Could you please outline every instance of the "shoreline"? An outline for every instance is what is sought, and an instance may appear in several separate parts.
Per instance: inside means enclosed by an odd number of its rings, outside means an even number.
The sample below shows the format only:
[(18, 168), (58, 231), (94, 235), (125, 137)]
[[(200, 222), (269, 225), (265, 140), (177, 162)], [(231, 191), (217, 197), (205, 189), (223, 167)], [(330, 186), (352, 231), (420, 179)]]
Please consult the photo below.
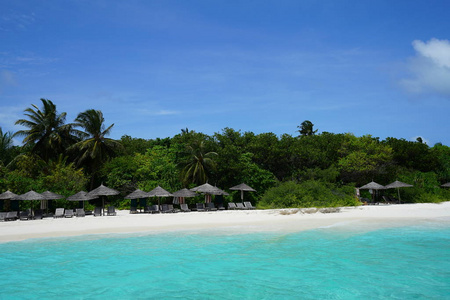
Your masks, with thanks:
[(450, 201), (436, 204), (432, 203), (388, 205), (348, 207), (341, 208), (340, 212), (330, 213), (302, 213), (295, 209), (247, 210), (207, 212), (196, 212), (165, 214), (129, 214), (128, 210), (117, 211), (117, 216), (104, 216), (100, 217), (88, 216), (80, 218), (47, 218), (39, 220), (0, 222), (0, 243), (43, 238), (112, 234), (182, 232), (212, 230), (219, 230), (226, 233), (275, 232), (295, 232), (323, 228), (344, 229), (352, 231), (368, 231), (384, 228), (418, 224), (418, 222), (430, 221), (446, 223), (450, 224)]

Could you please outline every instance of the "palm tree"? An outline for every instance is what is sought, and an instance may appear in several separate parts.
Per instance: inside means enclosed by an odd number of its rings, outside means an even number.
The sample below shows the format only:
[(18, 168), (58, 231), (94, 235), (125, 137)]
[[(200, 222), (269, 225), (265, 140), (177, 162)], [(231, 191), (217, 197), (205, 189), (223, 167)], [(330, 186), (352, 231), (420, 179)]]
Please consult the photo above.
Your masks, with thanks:
[(308, 120), (303, 121), (300, 126), (297, 126), (299, 132), (301, 136), (306, 136), (315, 135), (315, 133), (319, 130), (313, 130), (313, 128), (314, 124), (310, 121)]
[(198, 185), (206, 183), (208, 179), (207, 173), (211, 170), (215, 168), (215, 161), (212, 159), (219, 154), (215, 152), (209, 152), (205, 153), (204, 141), (198, 139), (193, 141), (193, 143), (187, 146), (188, 155), (184, 163), (184, 167), (182, 173), (182, 179), (185, 185), (187, 185), (190, 183), (194, 183)]
[(81, 127), (84, 131), (78, 131), (78, 134), (82, 140), (71, 147), (71, 149), (76, 149), (78, 152), (76, 160), (79, 165), (85, 165), (88, 170), (91, 174), (91, 190), (93, 187), (95, 175), (99, 172), (102, 165), (111, 157), (113, 157), (122, 146), (120, 142), (106, 137), (109, 135), (114, 124), (110, 125), (105, 129), (103, 113), (99, 110), (90, 109), (77, 115), (74, 126)]
[(64, 152), (67, 147), (77, 141), (72, 125), (73, 124), (65, 124), (66, 113), (65, 112), (58, 114), (55, 104), (50, 100), (41, 98), (42, 104), (42, 109), (39, 109), (36, 105), (32, 104), (32, 108), (27, 108), (25, 111), (25, 115), (30, 119), (20, 119), (15, 122), (16, 125), (21, 125), (30, 129), (24, 130), (20, 130), (15, 133), (14, 136), (24, 136), (23, 142), (25, 146), (31, 146), (31, 152), (38, 155), (47, 162), (51, 157), (55, 157), (59, 154)]
[(2, 162), (6, 165), (9, 162), (10, 158), (10, 149), (12, 148), (13, 144), (13, 135), (11, 132), (7, 132), (3, 133), (1, 126), (0, 128), (0, 162)]

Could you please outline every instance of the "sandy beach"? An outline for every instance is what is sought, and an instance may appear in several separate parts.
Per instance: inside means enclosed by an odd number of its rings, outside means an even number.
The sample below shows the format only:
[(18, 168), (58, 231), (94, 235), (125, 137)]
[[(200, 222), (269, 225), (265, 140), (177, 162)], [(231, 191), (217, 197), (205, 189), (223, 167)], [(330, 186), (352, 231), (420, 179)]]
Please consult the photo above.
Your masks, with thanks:
[(450, 223), (450, 201), (438, 204), (413, 204), (345, 207), (334, 213), (309, 213), (296, 209), (236, 211), (196, 212), (165, 214), (131, 214), (126, 210), (118, 211), (117, 216), (105, 216), (101, 217), (87, 216), (83, 218), (46, 218), (42, 220), (0, 222), (0, 242), (17, 241), (33, 238), (76, 236), (90, 234), (134, 233), (143, 232), (154, 233), (180, 231), (193, 231), (218, 229), (223, 232), (242, 233), (260, 231), (277, 231), (294, 232), (319, 228), (342, 228), (365, 231), (385, 227), (390, 227), (416, 224), (420, 222), (434, 221), (445, 223)]

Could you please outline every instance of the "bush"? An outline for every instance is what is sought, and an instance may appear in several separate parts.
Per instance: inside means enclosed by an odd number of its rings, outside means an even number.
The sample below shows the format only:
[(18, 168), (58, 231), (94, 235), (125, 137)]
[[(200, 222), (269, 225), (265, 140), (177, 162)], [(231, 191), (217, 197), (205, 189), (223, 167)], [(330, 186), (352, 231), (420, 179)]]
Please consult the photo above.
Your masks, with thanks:
[(314, 180), (309, 180), (304, 182), (298, 183), (291, 181), (281, 183), (277, 186), (266, 191), (258, 205), (259, 208), (287, 208), (310, 207), (328, 207), (349, 206), (360, 205), (354, 195), (354, 188), (350, 186), (338, 187), (336, 185)]

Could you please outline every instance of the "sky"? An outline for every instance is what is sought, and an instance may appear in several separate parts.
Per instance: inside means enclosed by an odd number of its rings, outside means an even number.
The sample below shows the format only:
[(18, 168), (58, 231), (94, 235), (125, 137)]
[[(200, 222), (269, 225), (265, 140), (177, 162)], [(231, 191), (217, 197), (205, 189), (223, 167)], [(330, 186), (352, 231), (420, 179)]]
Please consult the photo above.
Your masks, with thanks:
[[(450, 146), (450, 0), (354, 0), (293, 0), (244, 0), (174, 0), (152, 1), (79, 0), (13, 1), (0, 0), (0, 126), (4, 132), (25, 129), (13, 123), (24, 116), (24, 110), (33, 104), (41, 107), (41, 98), (53, 100), (59, 112), (67, 112), (66, 122), (72, 122), (81, 111), (96, 109), (103, 111), (106, 126), (115, 123), (110, 137), (118, 139), (124, 135), (148, 139), (172, 137), (186, 128), (211, 135), (227, 127), (245, 132), (299, 135), (297, 126), (309, 119), (319, 132), (352, 133), (358, 136), (370, 134), (381, 139), (392, 137), (413, 140), (420, 136), (431, 146), (439, 142)], [(23, 141), (17, 137), (16, 145)]]

